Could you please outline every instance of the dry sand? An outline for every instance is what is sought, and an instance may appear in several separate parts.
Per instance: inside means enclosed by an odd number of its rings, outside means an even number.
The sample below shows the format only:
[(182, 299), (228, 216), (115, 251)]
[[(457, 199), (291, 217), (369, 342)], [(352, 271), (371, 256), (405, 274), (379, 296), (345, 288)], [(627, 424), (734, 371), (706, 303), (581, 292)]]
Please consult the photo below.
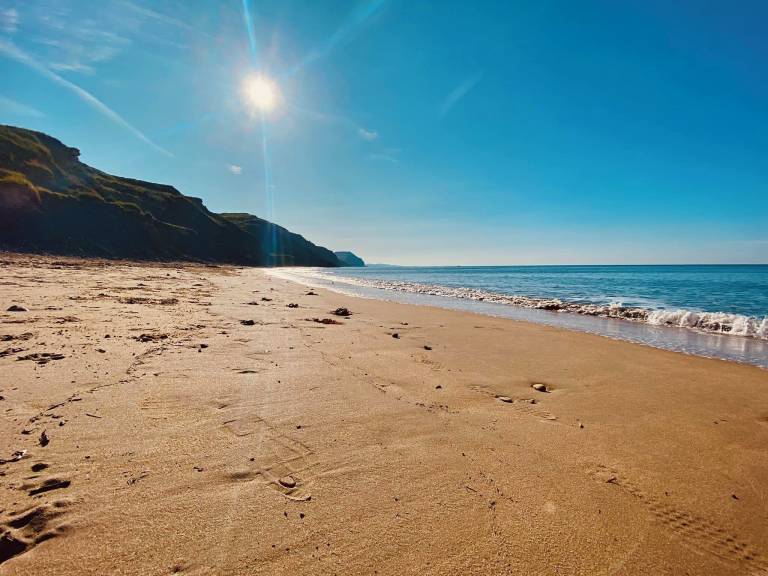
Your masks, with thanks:
[[(0, 459), (0, 510), (0, 573), (9, 575), (90, 574), (650, 574), (735, 575), (768, 574), (768, 372), (753, 367), (677, 354), (579, 333), (465, 313), (352, 298), (271, 278), (259, 269), (109, 263), (0, 254)], [(349, 319), (328, 314), (340, 305), (353, 311)], [(27, 312), (4, 312), (13, 303), (29, 308)], [(341, 324), (321, 324), (311, 319), (335, 318)], [(533, 390), (533, 383), (543, 383), (550, 392)]]

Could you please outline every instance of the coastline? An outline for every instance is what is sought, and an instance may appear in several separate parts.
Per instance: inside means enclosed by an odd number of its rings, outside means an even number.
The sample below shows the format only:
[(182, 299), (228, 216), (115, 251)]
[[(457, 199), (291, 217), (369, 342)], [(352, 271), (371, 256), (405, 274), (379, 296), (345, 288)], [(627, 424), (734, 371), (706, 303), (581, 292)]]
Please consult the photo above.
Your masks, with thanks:
[[(14, 257), (5, 266), (0, 333), (16, 337), (0, 346), (25, 349), (2, 357), (0, 459), (26, 449), (22, 458), (1, 465), (0, 530), (28, 548), (0, 564), (2, 574), (264, 573), (437, 574), (644, 574), (677, 573), (741, 575), (768, 573), (768, 510), (762, 485), (768, 474), (768, 373), (758, 367), (676, 353), (570, 330), (459, 311), (352, 297), (283, 280), (261, 270), (184, 264), (94, 263), (82, 259)], [(43, 352), (65, 357), (44, 362), (16, 358)], [(349, 319), (328, 314), (338, 306), (351, 309)], [(4, 312), (11, 303), (25, 305), (29, 312)], [(337, 320), (339, 325), (317, 323), (312, 318)], [(35, 510), (35, 522), (19, 520)]]
[[(320, 269), (292, 268), (272, 268), (268, 273), (279, 278), (295, 281), (308, 286), (329, 289), (346, 295), (470, 312), (588, 333), (669, 351), (754, 365), (768, 370), (768, 340), (764, 335), (768, 325), (768, 318), (760, 319), (732, 314), (678, 310), (653, 310), (628, 307), (588, 304), (570, 304), (557, 300), (506, 295), (473, 288), (462, 288), (404, 282), (382, 281), (328, 273)], [(713, 326), (722, 327), (725, 316), (730, 324), (736, 321), (750, 326), (751, 336), (732, 331), (709, 330), (695, 324), (704, 324), (704, 319)], [(652, 318), (675, 318), (674, 322), (657, 321)]]

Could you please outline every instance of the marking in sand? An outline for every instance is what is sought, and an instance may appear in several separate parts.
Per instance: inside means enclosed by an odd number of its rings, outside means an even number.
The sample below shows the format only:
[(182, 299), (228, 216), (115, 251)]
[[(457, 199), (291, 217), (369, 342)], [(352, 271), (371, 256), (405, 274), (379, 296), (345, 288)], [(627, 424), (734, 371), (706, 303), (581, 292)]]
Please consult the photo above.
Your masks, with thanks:
[(557, 416), (539, 406), (538, 400), (533, 399), (502, 395), (495, 392), (487, 387), (479, 385), (474, 385), (469, 388), (485, 395), (494, 397), (494, 398), (520, 413), (536, 417), (548, 421), (553, 421), (557, 420)]
[(604, 466), (598, 466), (587, 473), (595, 480), (616, 487), (640, 501), (655, 519), (692, 548), (706, 552), (726, 561), (740, 564), (748, 568), (750, 576), (768, 575), (768, 560), (751, 546), (727, 530), (704, 518), (680, 509), (669, 503), (662, 501), (616, 471)]
[(60, 535), (70, 529), (69, 525), (62, 523), (52, 528), (48, 527), (54, 520), (64, 514), (64, 510), (70, 503), (66, 501), (55, 501), (57, 502), (43, 504), (32, 508), (13, 513), (0, 525), (4, 531), (0, 537), (0, 564), (14, 557), (27, 552), (42, 542)]

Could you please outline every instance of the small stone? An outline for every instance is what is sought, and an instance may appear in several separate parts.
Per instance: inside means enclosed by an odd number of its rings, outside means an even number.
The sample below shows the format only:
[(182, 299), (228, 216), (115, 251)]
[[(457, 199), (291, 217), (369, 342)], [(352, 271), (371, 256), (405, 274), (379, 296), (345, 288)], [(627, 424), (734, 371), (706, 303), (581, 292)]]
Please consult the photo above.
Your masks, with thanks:
[(331, 312), (331, 314), (338, 316), (344, 316), (346, 317), (351, 315), (351, 313), (349, 309), (345, 307), (340, 307)]
[(511, 403), (513, 402), (512, 398), (505, 396), (497, 396), (496, 398), (500, 401), (506, 403)]
[(26, 307), (14, 304), (7, 308), (8, 313), (9, 312), (27, 312), (29, 311)]
[(442, 386), (441, 385), (437, 385), (436, 384), (435, 389), (442, 389)]
[(393, 338), (397, 339), (401, 338), (400, 337), (399, 333), (393, 333), (392, 336)]
[(249, 320), (242, 320), (239, 322), (243, 325), (247, 326), (251, 326), (255, 325), (255, 321), (251, 319), (247, 319)]
[(41, 434), (39, 438), (39, 443), (41, 447), (44, 447), (48, 445), (50, 441), (49, 437), (47, 435), (46, 431), (44, 430)]
[(427, 345), (424, 345), (424, 350), (431, 351), (432, 349), (432, 347)]
[(291, 476), (284, 476), (279, 479), (279, 484), (285, 487), (290, 489), (295, 487), (296, 485), (296, 480)]
[(546, 385), (542, 383), (535, 383), (530, 386), (535, 390), (544, 393), (548, 393), (549, 391)]

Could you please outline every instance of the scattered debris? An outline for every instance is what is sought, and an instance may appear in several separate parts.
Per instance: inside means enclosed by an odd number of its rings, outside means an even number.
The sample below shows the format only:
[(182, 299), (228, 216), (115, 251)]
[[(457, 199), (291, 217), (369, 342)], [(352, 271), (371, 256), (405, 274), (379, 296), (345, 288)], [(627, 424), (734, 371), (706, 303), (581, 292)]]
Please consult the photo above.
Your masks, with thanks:
[(136, 340), (142, 342), (155, 342), (161, 340), (167, 339), (169, 337), (168, 334), (154, 334), (144, 333), (137, 337), (132, 337)]
[(3, 357), (21, 352), (25, 350), (24, 348), (7, 348), (7, 349), (0, 351), (0, 358)]
[(125, 304), (151, 304), (170, 305), (174, 305), (179, 303), (178, 298), (165, 298), (157, 300), (154, 300), (150, 298), (142, 297), (128, 297), (124, 298), (120, 298), (118, 301)]
[(251, 326), (255, 325), (255, 321), (251, 319), (246, 319), (248, 320), (242, 320), (241, 319), (240, 324), (247, 326)]
[(18, 451), (13, 452), (13, 453), (9, 459), (0, 459), (0, 465), (4, 464), (18, 461), (22, 459), (26, 455), (27, 451), (26, 449)]
[(307, 318), (306, 320), (308, 321), (312, 321), (318, 323), (328, 325), (339, 325), (343, 323), (334, 319), (330, 318), (310, 318), (312, 319)]
[(44, 429), (40, 436), (38, 441), (41, 447), (45, 447), (49, 444), (50, 440), (45, 430)]
[(7, 308), (8, 313), (9, 312), (27, 312), (29, 311), (26, 307), (14, 304)]
[(284, 476), (279, 479), (279, 484), (286, 488), (292, 489), (297, 485), (296, 480), (291, 476)]
[(5, 335), (0, 335), (0, 342), (3, 342), (15, 340), (28, 340), (33, 337), (33, 333), (28, 332), (17, 335), (11, 335), (7, 334)]
[(35, 362), (41, 365), (45, 364), (52, 360), (59, 360), (65, 358), (64, 354), (57, 353), (33, 353), (23, 356), (17, 357), (17, 361), (21, 361), (30, 360)]
[(70, 487), (71, 481), (67, 480), (62, 480), (54, 478), (50, 478), (52, 479), (45, 480), (41, 486), (35, 489), (30, 490), (28, 493), (31, 496), (54, 490)]

